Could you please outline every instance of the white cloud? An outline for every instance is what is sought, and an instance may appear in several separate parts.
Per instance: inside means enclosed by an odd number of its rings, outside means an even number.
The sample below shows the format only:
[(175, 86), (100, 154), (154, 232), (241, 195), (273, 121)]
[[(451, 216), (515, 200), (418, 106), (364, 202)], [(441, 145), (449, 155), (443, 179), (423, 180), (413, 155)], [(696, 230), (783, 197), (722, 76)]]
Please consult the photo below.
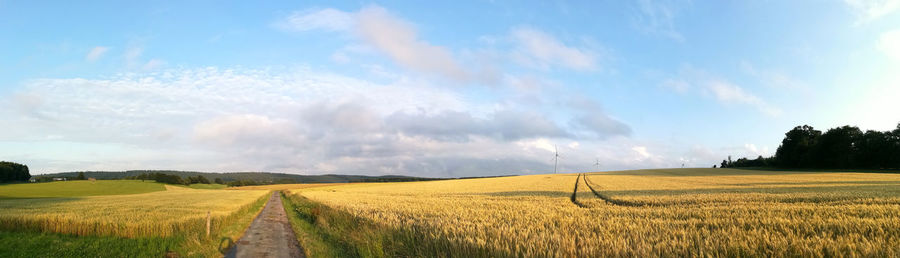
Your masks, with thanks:
[(99, 60), (109, 49), (110, 48), (102, 46), (98, 46), (93, 48), (92, 48), (85, 57), (85, 60), (92, 62)]
[(706, 82), (706, 89), (720, 102), (724, 104), (729, 104), (734, 103), (745, 104), (753, 106), (762, 112), (769, 115), (776, 116), (780, 114), (781, 110), (774, 107), (758, 97), (746, 91), (742, 88), (729, 82), (720, 80), (711, 80)]
[(756, 104), (762, 102), (759, 98), (751, 94), (747, 93), (741, 88), (728, 82), (715, 80), (708, 82), (708, 88), (719, 101), (726, 102), (740, 102), (750, 104)]
[(504, 83), (520, 91), (527, 92), (536, 92), (540, 91), (543, 87), (552, 83), (542, 80), (542, 79), (532, 75), (525, 75), (519, 76), (507, 75), (504, 79)]
[(900, 7), (900, 0), (844, 0), (845, 4), (851, 7), (858, 17), (857, 24), (861, 24), (871, 22), (896, 12)]
[[(465, 81), (477, 78), (463, 67), (454, 57), (452, 52), (445, 47), (434, 45), (420, 38), (414, 25), (391, 14), (384, 8), (375, 5), (366, 7), (355, 13), (350, 13), (332, 9), (310, 10), (295, 13), (276, 23), (276, 26), (285, 30), (295, 31), (324, 30), (344, 32), (354, 35), (372, 47), (377, 51), (386, 55), (401, 66), (412, 70), (441, 76), (460, 81)], [(342, 62), (350, 60), (345, 52), (339, 51), (335, 57), (335, 61)]]
[(694, 166), (699, 166), (703, 167), (714, 164), (720, 164), (717, 162), (727, 157), (727, 154), (715, 152), (701, 145), (692, 145), (683, 155), (683, 159), (686, 161), (687, 165)]
[(165, 61), (157, 58), (153, 58), (145, 62), (143, 60), (144, 48), (140, 46), (132, 46), (127, 48), (123, 56), (124, 61), (126, 66), (133, 69), (141, 69), (147, 71), (155, 70), (161, 68), (166, 65)]
[(665, 37), (682, 43), (685, 39), (675, 28), (675, 19), (679, 11), (678, 7), (690, 4), (690, 2), (683, 1), (663, 0), (639, 0), (638, 12), (632, 16), (633, 21), (640, 31), (647, 34)]
[(661, 84), (661, 86), (682, 94), (686, 93), (690, 88), (690, 84), (684, 80), (682, 79), (678, 79), (668, 78), (670, 79), (665, 79)]
[(765, 86), (778, 89), (805, 90), (809, 90), (810, 87), (805, 83), (785, 73), (768, 69), (763, 69), (755, 67), (748, 62), (744, 61), (741, 64), (741, 68), (745, 73), (754, 77), (758, 80)]
[(311, 9), (294, 12), (283, 20), (275, 23), (276, 27), (286, 30), (297, 31), (324, 30), (335, 31), (347, 31), (353, 28), (355, 24), (355, 19), (354, 14), (330, 8), (324, 9)]
[(466, 72), (453, 57), (450, 51), (443, 47), (433, 45), (419, 38), (416, 30), (412, 25), (388, 13), (383, 7), (368, 7), (361, 10), (358, 14), (358, 24), (357, 31), (361, 37), (378, 49), (383, 52), (402, 65), (412, 69), (441, 75), (459, 80), (466, 80), (469, 76)]
[(755, 144), (748, 143), (744, 145), (744, 146), (746, 157), (750, 159), (753, 159), (759, 156), (768, 157), (772, 155), (768, 147), (764, 147), (760, 148), (755, 145)]
[(143, 53), (144, 49), (141, 47), (134, 47), (134, 46), (126, 49), (126, 51), (123, 56), (126, 64), (127, 65), (131, 67), (134, 67), (139, 65), (140, 59)]
[(261, 143), (271, 144), (279, 142), (290, 142), (296, 135), (292, 134), (291, 125), (287, 120), (252, 114), (234, 114), (215, 118), (198, 123), (194, 128), (194, 137), (199, 141), (221, 147), (228, 147), (236, 145), (241, 145)]
[(351, 59), (350, 58), (346, 53), (338, 51), (338, 52), (333, 53), (330, 58), (334, 62), (340, 64), (346, 64), (350, 63)]
[(574, 110), (577, 115), (569, 122), (573, 127), (587, 131), (591, 136), (602, 139), (615, 136), (629, 136), (632, 131), (631, 127), (606, 113), (598, 102), (586, 97), (575, 97), (568, 101), (570, 107)]
[(160, 59), (152, 59), (150, 60), (142, 66), (142, 69), (147, 70), (153, 70), (158, 69), (165, 65), (167, 63), (166, 62)]
[(338, 49), (331, 55), (331, 60), (339, 64), (351, 64), (355, 56), (362, 55), (368, 55), (377, 54), (377, 51), (370, 46), (365, 44), (352, 44), (345, 46)]
[(694, 89), (696, 92), (710, 96), (714, 98), (720, 103), (724, 105), (730, 105), (739, 104), (751, 106), (763, 113), (772, 116), (776, 116), (780, 115), (782, 111), (761, 98), (747, 91), (743, 88), (726, 80), (714, 76), (703, 70), (695, 68), (689, 65), (685, 65), (680, 70), (677, 76), (665, 79), (659, 84), (663, 87), (680, 93)]
[(900, 30), (894, 30), (883, 33), (880, 37), (877, 44), (877, 48), (888, 56), (896, 61), (900, 61)]
[[(130, 169), (147, 168), (217, 171), (234, 171), (238, 170), (317, 173), (402, 174), (429, 176), (471, 176), (475, 175), (548, 172), (553, 168), (546, 154), (547, 146), (558, 144), (567, 154), (562, 168), (576, 170), (600, 156), (608, 168), (633, 168), (663, 165), (659, 162), (634, 162), (630, 156), (615, 152), (616, 148), (630, 148), (628, 142), (606, 144), (595, 139), (579, 139), (562, 124), (531, 110), (512, 107), (487, 107), (470, 101), (448, 89), (399, 80), (388, 84), (377, 84), (305, 68), (256, 70), (206, 69), (170, 69), (153, 72), (123, 74), (102, 79), (39, 79), (26, 82), (16, 101), (0, 100), (0, 123), (10, 125), (0, 137), (0, 148), (11, 141), (29, 141), (33, 147), (9, 157), (25, 159), (37, 171), (91, 169)], [(65, 151), (51, 151), (89, 144), (98, 155), (68, 156)]]
[[(521, 65), (545, 70), (555, 66), (582, 71), (594, 71), (599, 69), (598, 60), (602, 51), (589, 40), (582, 40), (586, 46), (575, 46), (564, 43), (551, 35), (537, 29), (520, 27), (511, 30), (509, 35), (501, 37), (504, 43), (511, 43), (513, 50), (496, 51), (489, 49), (463, 50), (456, 54), (447, 47), (432, 43), (422, 37), (415, 24), (396, 16), (380, 6), (371, 5), (354, 12), (348, 12), (332, 9), (312, 9), (296, 12), (275, 22), (274, 26), (285, 31), (300, 32), (319, 30), (339, 32), (358, 41), (337, 50), (331, 57), (332, 61), (341, 64), (353, 63), (354, 54), (382, 54), (399, 66), (414, 71), (451, 79), (457, 82), (475, 82), (490, 85), (497, 84), (504, 76), (495, 66), (509, 58)], [(498, 40), (494, 39), (485, 44), (493, 45)]]
[(525, 140), (521, 140), (515, 143), (524, 148), (530, 148), (543, 150), (549, 152), (554, 152), (556, 147), (552, 144), (550, 140), (545, 138), (537, 138), (539, 139)]
[(736, 145), (710, 149), (705, 146), (699, 145), (692, 146), (689, 150), (682, 154), (682, 160), (684, 160), (687, 166), (707, 167), (721, 164), (721, 160), (726, 160), (730, 156), (734, 160), (742, 158), (755, 159), (759, 156), (770, 157), (774, 154), (768, 146), (760, 146), (750, 143), (746, 143), (742, 145)]
[(645, 146), (635, 146), (630, 149), (639, 155), (640, 159), (646, 159), (651, 157), (652, 155), (650, 154)]
[(461, 141), (469, 140), (474, 135), (505, 140), (513, 140), (538, 137), (570, 137), (569, 133), (544, 115), (536, 112), (529, 112), (518, 110), (503, 109), (495, 111), (483, 117), (476, 117), (469, 112), (447, 111), (430, 114), (401, 112), (395, 113), (386, 118), (386, 122), (393, 127), (407, 135), (424, 136), (437, 139)]
[(548, 34), (538, 30), (530, 28), (518, 28), (511, 31), (511, 34), (514, 41), (518, 46), (518, 58), (521, 64), (532, 66), (537, 66), (545, 69), (552, 65), (560, 65), (571, 69), (580, 70), (593, 70), (597, 68), (596, 59), (595, 54), (588, 50), (567, 46), (552, 36)]

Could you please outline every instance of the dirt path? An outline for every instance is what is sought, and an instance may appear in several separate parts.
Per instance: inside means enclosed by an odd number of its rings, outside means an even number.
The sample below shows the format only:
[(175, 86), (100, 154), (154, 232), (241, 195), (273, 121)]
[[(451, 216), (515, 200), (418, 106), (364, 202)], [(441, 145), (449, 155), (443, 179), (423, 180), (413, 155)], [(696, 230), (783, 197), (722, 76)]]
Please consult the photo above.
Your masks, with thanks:
[(235, 244), (231, 251), (226, 254), (225, 257), (305, 257), (305, 256), (290, 225), (281, 200), (280, 193), (276, 190), (271, 196), (263, 210), (254, 220), (246, 232)]

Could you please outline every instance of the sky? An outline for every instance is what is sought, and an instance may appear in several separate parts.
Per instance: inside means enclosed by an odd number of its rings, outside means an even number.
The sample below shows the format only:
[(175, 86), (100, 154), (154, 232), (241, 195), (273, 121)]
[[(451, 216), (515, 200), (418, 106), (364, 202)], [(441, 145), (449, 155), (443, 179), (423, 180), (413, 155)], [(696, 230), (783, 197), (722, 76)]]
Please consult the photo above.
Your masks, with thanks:
[(710, 167), (729, 157), (773, 156), (785, 132), (798, 125), (808, 124), (822, 130), (843, 125), (859, 126), (863, 130), (891, 130), (900, 120), (900, 0), (730, 1), (450, 1), (444, 2), (370, 1), (0, 1), (0, 159), (28, 164), (33, 174), (68, 171), (154, 169), (220, 172), (261, 171), (301, 174), (346, 174), (450, 177), (553, 173), (553, 152), (559, 150), (559, 172), (679, 167)]

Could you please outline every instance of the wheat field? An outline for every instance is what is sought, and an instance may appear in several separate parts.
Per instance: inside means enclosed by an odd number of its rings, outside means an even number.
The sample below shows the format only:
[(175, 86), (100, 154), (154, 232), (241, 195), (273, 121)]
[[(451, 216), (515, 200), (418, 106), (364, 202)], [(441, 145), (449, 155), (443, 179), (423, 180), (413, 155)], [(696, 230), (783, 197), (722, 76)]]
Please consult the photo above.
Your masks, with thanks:
[(291, 193), (383, 225), (421, 233), (431, 238), (445, 240), (459, 250), (456, 256), (465, 256), (467, 250), (487, 250), (502, 256), (760, 256), (900, 256), (900, 174), (771, 171), (720, 169), (668, 169), (576, 174), (542, 175), (422, 182), (354, 184), (292, 190)]
[(332, 186), (345, 184), (347, 183), (298, 183), (296, 184), (281, 184), (263, 185), (249, 186), (229, 187), (225, 189), (227, 190), (280, 190), (299, 189), (321, 187)]
[(215, 190), (200, 190), (181, 187), (172, 187), (167, 185), (166, 190), (139, 194), (46, 198), (12, 199), (0, 200), (0, 229), (8, 231), (59, 233), (77, 235), (131, 237), (169, 237), (188, 231), (200, 232), (205, 227), (206, 213), (210, 212), (213, 222), (213, 228), (219, 227), (216, 222), (266, 197), (268, 191), (262, 190), (231, 191)]

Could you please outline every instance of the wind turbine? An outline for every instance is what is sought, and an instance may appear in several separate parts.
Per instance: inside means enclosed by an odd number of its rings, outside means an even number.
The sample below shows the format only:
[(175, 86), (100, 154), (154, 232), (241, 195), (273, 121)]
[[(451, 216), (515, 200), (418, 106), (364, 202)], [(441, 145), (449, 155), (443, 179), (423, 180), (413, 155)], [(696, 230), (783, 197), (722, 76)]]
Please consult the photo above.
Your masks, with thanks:
[(554, 147), (555, 149), (554, 156), (552, 159), (554, 162), (554, 173), (555, 175), (558, 171), (557, 169), (558, 167), (558, 161), (560, 157), (560, 156), (558, 153), (558, 148), (555, 144)]
[(595, 163), (593, 165), (597, 167), (597, 171), (601, 170), (600, 169), (600, 165), (599, 158), (597, 158)]

